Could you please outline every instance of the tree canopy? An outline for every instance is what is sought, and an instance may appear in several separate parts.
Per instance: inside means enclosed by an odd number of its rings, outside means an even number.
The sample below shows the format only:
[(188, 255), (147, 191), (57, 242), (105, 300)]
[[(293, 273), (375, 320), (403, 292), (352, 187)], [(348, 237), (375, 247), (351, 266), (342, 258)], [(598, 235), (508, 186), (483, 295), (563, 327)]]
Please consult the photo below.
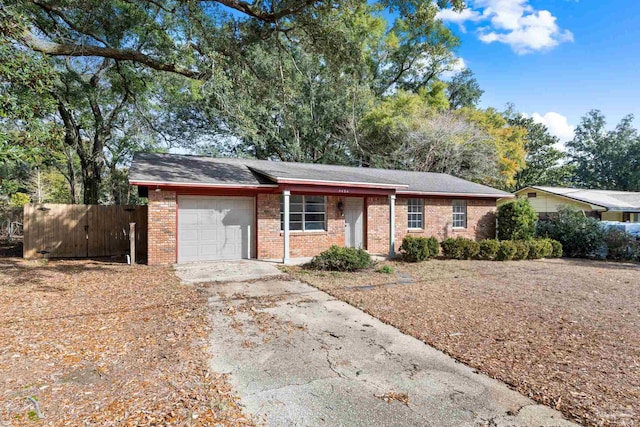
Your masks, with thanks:
[(95, 203), (132, 203), (138, 201), (127, 181), (127, 167), (134, 151), (178, 149), (189, 152), (221, 156), (246, 156), (264, 159), (356, 165), (443, 172), (508, 190), (531, 184), (565, 184), (575, 168), (574, 185), (637, 189), (640, 179), (631, 171), (639, 156), (637, 132), (631, 126), (631, 118), (623, 120), (615, 131), (605, 131), (604, 116), (592, 111), (583, 121), (569, 147), (568, 161), (545, 126), (510, 111), (478, 107), (483, 91), (471, 69), (459, 69), (458, 38), (435, 16), (443, 8), (464, 9), (464, 0), (374, 0), (278, 0), (266, 3), (231, 0), (188, 2), (180, 0), (6, 0), (0, 7), (0, 143), (0, 196), (27, 193), (32, 200)]

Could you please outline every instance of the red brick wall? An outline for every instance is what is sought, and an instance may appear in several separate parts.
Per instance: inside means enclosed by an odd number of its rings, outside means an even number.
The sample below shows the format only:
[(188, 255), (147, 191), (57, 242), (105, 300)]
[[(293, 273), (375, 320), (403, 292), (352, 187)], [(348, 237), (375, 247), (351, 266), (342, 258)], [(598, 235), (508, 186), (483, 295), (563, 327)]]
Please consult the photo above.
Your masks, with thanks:
[(387, 195), (382, 197), (367, 197), (366, 201), (367, 209), (367, 226), (366, 247), (369, 252), (375, 254), (388, 254), (389, 250), (389, 199)]
[(176, 262), (176, 191), (164, 191), (157, 192), (150, 189), (148, 197), (148, 264), (153, 265), (172, 264)]
[(495, 238), (495, 217), (496, 205), (495, 200), (487, 199), (467, 199), (467, 227), (463, 229), (452, 228), (452, 198), (424, 198), (424, 230), (408, 230), (407, 217), (407, 198), (397, 198), (396, 203), (396, 248), (400, 245), (403, 237), (408, 234), (429, 237), (437, 237), (440, 241), (450, 237), (463, 237), (478, 240), (488, 238)]
[[(396, 251), (400, 245), (403, 237), (408, 234), (437, 237), (440, 241), (448, 237), (461, 236), (474, 239), (491, 238), (495, 237), (495, 200), (467, 199), (467, 229), (452, 229), (452, 199), (442, 198), (424, 198), (425, 226), (423, 230), (409, 231), (407, 227), (407, 197), (396, 197), (395, 226)], [(176, 263), (176, 191), (164, 191), (159, 192), (149, 191), (148, 261), (149, 265), (170, 264)], [(311, 257), (335, 244), (340, 246), (344, 246), (344, 219), (337, 208), (338, 202), (345, 199), (337, 196), (327, 196), (327, 232), (290, 232), (290, 257)], [(258, 233), (257, 258), (262, 259), (280, 259), (283, 255), (283, 236), (280, 230), (280, 194), (257, 194), (257, 225)], [(388, 251), (389, 221), (389, 200), (387, 196), (366, 198), (367, 234), (367, 248), (370, 253), (387, 255)]]
[[(327, 249), (332, 245), (344, 246), (344, 220), (337, 207), (339, 201), (345, 199), (334, 196), (327, 196), (326, 200), (327, 216), (327, 231), (321, 232), (299, 232), (295, 231), (290, 233), (290, 258), (311, 257)], [(280, 229), (280, 194), (257, 194), (258, 259), (281, 259), (283, 255), (284, 238)]]

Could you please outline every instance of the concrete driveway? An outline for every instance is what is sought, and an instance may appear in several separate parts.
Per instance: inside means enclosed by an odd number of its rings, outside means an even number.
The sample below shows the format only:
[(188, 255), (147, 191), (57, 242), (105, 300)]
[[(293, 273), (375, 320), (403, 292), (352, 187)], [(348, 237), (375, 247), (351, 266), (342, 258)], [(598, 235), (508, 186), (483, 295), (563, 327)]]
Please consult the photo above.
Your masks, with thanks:
[(255, 282), (230, 282), (207, 285), (214, 328), (211, 341), (214, 354), (210, 365), (215, 371), (230, 374), (230, 380), (247, 411), (273, 426), (572, 426), (558, 412), (535, 403), (499, 382), (480, 374), (440, 352), (355, 308), (303, 283), (278, 279), (266, 278)]

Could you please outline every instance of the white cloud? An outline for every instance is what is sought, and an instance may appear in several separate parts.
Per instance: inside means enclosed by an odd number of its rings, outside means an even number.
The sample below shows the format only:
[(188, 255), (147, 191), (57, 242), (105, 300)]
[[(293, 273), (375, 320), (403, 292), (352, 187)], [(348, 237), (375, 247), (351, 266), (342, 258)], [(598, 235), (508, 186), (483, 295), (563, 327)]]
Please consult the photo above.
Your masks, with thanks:
[(473, 0), (473, 8), (464, 9), (460, 14), (448, 9), (439, 12), (437, 16), (445, 22), (452, 22), (464, 28), (464, 22), (487, 22), (487, 25), (477, 28), (478, 39), (486, 43), (500, 42), (509, 45), (513, 51), (519, 54), (523, 54), (550, 49), (564, 42), (573, 41), (573, 35), (569, 30), (561, 29), (556, 22), (557, 18), (547, 10), (537, 10), (529, 4), (529, 0)]
[(550, 133), (558, 138), (563, 143), (573, 139), (574, 135), (575, 127), (569, 124), (567, 117), (564, 116), (556, 112), (548, 112), (542, 116), (538, 113), (533, 113), (531, 116), (535, 122), (543, 124), (548, 128)]

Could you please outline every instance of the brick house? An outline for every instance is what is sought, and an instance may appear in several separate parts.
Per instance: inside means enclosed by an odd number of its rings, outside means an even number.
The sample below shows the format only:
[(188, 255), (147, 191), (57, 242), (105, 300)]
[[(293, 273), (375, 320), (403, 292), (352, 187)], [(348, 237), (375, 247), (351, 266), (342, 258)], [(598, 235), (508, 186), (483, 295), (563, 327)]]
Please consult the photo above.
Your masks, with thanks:
[(141, 195), (148, 197), (148, 263), (153, 265), (212, 260), (253, 258), (269, 260), (278, 259), (288, 262), (292, 258), (311, 257), (333, 245), (361, 247), (373, 254), (394, 256), (397, 248), (405, 235), (434, 236), (440, 239), (461, 236), (474, 239), (494, 237), (496, 200), (511, 194), (445, 174), (354, 167), (150, 153), (136, 153), (130, 171), (130, 183), (138, 186)]

